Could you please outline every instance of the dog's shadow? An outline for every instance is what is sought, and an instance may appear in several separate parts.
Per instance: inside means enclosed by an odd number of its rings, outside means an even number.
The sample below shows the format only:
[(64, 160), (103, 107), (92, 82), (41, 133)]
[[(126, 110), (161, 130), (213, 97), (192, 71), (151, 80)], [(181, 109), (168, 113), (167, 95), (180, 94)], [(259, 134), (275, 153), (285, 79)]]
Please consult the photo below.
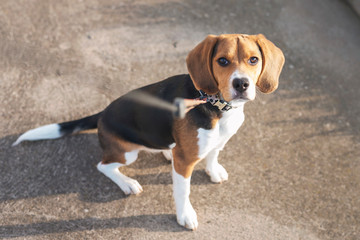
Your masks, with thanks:
[[(33, 142), (25, 142), (15, 147), (11, 147), (11, 142), (15, 140), (17, 136), (9, 136), (0, 140), (0, 153), (1, 165), (0, 184), (1, 188), (0, 195), (0, 201), (29, 198), (48, 195), (77, 193), (81, 201), (96, 202), (109, 202), (127, 197), (112, 181), (96, 170), (96, 165), (101, 159), (101, 149), (98, 143), (96, 134), (80, 134), (57, 140)], [(128, 171), (133, 173), (132, 177), (139, 181), (143, 185), (168, 185), (172, 184), (171, 171), (171, 164), (160, 154), (149, 154), (143, 153), (135, 163), (124, 169), (126, 175)], [(210, 184), (209, 179), (204, 170), (198, 170), (193, 173), (192, 180), (192, 184)], [(152, 169), (156, 169), (159, 168), (156, 174), (141, 174), (141, 170)], [(140, 169), (139, 174), (136, 169)]]
[(169, 214), (164, 214), (160, 215), (144, 215), (116, 218), (105, 219), (95, 218), (89, 218), (43, 222), (31, 224), (27, 224), (0, 226), (0, 238), (9, 238), (39, 235), (56, 233), (71, 232), (89, 230), (104, 229), (127, 228), (142, 228), (152, 232), (179, 232), (184, 231), (184, 228), (176, 224), (173, 225), (165, 224), (169, 222), (175, 222), (176, 218), (175, 215)]

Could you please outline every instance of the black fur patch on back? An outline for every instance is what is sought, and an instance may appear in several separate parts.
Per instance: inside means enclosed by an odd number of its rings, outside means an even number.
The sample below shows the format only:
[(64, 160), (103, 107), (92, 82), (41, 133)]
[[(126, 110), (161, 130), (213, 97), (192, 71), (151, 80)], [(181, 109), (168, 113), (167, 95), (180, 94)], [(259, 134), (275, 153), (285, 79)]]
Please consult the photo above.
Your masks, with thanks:
[[(167, 102), (172, 103), (176, 97), (192, 99), (198, 98), (200, 94), (195, 88), (189, 75), (178, 75), (156, 83), (134, 90), (112, 102), (104, 111), (101, 117), (104, 125), (109, 131), (125, 140), (151, 148), (158, 149), (168, 149), (170, 144), (174, 143), (174, 139), (172, 135), (172, 131), (174, 119), (171, 111), (166, 110), (126, 97), (130, 94), (141, 92), (154, 96)], [(217, 108), (208, 103), (197, 106), (186, 115), (191, 118), (195, 125), (199, 128), (212, 129), (211, 120), (216, 117), (220, 117), (221, 113)]]

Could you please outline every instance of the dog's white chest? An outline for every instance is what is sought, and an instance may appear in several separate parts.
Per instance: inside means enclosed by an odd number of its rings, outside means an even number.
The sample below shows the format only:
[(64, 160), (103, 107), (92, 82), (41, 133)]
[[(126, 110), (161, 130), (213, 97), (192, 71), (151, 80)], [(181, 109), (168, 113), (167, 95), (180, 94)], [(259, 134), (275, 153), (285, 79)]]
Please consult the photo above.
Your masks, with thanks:
[(220, 150), (224, 147), (227, 142), (237, 131), (243, 123), (244, 119), (243, 107), (242, 106), (235, 109), (232, 109), (227, 112), (223, 113), (222, 118), (218, 122), (213, 129), (207, 130), (202, 128), (198, 129), (198, 139), (199, 153), (198, 155), (201, 160), (210, 152), (214, 149), (218, 149)]

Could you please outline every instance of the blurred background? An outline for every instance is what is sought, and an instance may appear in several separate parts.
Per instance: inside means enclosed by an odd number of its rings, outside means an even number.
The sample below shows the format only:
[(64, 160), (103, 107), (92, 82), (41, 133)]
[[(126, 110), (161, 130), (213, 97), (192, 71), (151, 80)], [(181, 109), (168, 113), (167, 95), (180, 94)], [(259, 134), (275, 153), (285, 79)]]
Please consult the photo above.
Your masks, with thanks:
[[(0, 238), (23, 239), (294, 239), (360, 239), (360, 109), (359, 105), (360, 69), (360, 34), (359, 1), (330, 0), (326, 1), (297, 0), (177, 1), (154, 0), (124, 1), (107, 0), (11, 1), (1, 0), (0, 6)], [(172, 197), (171, 167), (161, 155), (143, 153), (137, 162), (124, 169), (124, 173), (138, 180), (145, 187), (142, 195), (126, 197), (109, 179), (97, 172), (95, 166), (102, 156), (96, 134), (82, 134), (58, 140), (28, 143), (12, 148), (11, 143), (24, 131), (45, 124), (75, 119), (99, 112), (115, 99), (128, 91), (178, 74), (187, 73), (185, 61), (188, 52), (209, 34), (225, 33), (263, 34), (283, 50), (286, 60), (277, 92), (269, 95), (258, 93), (257, 99), (245, 106), (246, 122), (220, 154), (220, 161), (229, 173), (229, 181), (220, 185), (212, 184), (204, 171), (204, 163), (199, 163), (193, 175), (191, 200), (199, 218), (199, 230), (190, 233), (177, 225)]]

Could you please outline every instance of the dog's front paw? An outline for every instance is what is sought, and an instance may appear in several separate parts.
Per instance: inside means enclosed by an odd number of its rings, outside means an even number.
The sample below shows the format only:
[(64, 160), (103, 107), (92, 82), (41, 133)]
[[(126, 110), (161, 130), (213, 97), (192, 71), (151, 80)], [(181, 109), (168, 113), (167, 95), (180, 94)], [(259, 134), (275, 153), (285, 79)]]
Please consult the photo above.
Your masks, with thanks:
[(206, 172), (210, 177), (212, 182), (216, 183), (220, 183), (228, 180), (228, 174), (224, 167), (218, 163), (206, 168)]
[(191, 230), (196, 230), (198, 226), (197, 215), (195, 211), (190, 203), (187, 203), (184, 208), (181, 212), (177, 213), (177, 222), (182, 226)]

